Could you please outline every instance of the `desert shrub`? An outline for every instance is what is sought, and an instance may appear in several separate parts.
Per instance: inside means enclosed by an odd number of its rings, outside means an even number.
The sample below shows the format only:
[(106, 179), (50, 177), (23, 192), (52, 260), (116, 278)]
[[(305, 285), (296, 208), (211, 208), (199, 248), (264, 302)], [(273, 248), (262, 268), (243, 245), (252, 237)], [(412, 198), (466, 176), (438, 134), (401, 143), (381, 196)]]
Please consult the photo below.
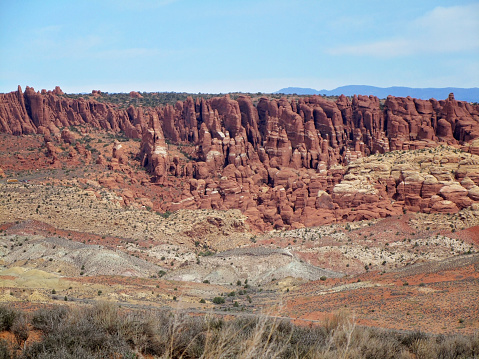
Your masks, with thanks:
[[(121, 323), (118, 318), (118, 311), (103, 304), (100, 304), (91, 308), (85, 308), (73, 310), (67, 310), (66, 314), (61, 310), (56, 309), (52, 313), (45, 312), (38, 315), (34, 315), (41, 326), (46, 324), (46, 328), (51, 330), (46, 333), (41, 342), (34, 343), (25, 350), (24, 355), (25, 358), (97, 358), (111, 357), (118, 354), (121, 358), (134, 355), (120, 331), (121, 327)], [(59, 322), (52, 325), (47, 321), (54, 318), (60, 318)]]
[(203, 354), (206, 341), (207, 323), (202, 319), (192, 318), (185, 315), (176, 315), (172, 323), (172, 329), (170, 339), (171, 346), (170, 353), (171, 357), (197, 358)]
[(221, 304), (225, 303), (225, 299), (222, 297), (214, 297), (212, 301), (215, 304)]
[[(440, 358), (475, 358), (479, 356), (479, 332), (472, 336), (451, 335), (445, 336), (428, 335), (420, 332), (402, 332), (356, 326), (354, 315), (342, 310), (327, 319), (322, 326), (306, 327), (296, 326), (286, 320), (271, 319), (266, 316), (244, 317), (228, 320), (213, 315), (201, 317), (191, 316), (184, 312), (159, 311), (124, 310), (111, 303), (98, 303), (93, 306), (74, 309), (59, 306), (36, 311), (31, 317), (18, 312), (9, 328), (15, 335), (18, 344), (23, 343), (27, 337), (28, 318), (34, 328), (42, 331), (41, 340), (24, 348), (20, 358), (137, 358), (143, 355), (165, 358), (307, 358), (408, 358), (415, 357), (419, 359)], [(0, 340), (0, 359), (15, 357), (8, 344)], [(1, 307), (3, 313), (13, 311), (5, 307)]]
[(45, 333), (51, 332), (57, 329), (58, 325), (61, 323), (68, 313), (68, 309), (64, 307), (60, 306), (56, 306), (48, 309), (44, 308), (40, 309), (34, 312), (32, 319), (32, 324), (34, 328), (40, 330)]
[(21, 313), (16, 316), (16, 317), (11, 327), (11, 331), (14, 335), (18, 345), (20, 345), (26, 341), (28, 337), (28, 321), (25, 315), (26, 314)]
[(0, 339), (0, 359), (12, 359), (16, 357), (14, 355), (11, 351), (8, 344), (4, 339)]
[(166, 219), (170, 217), (172, 213), (173, 212), (171, 212), (167, 210), (167, 211), (163, 213), (157, 212), (158, 214), (159, 215), (164, 218)]
[(421, 338), (410, 344), (410, 348), (411, 352), (419, 359), (433, 359), (437, 358), (437, 349), (436, 340), (433, 338)]
[(212, 317), (206, 317), (205, 320), (207, 327), (210, 330), (220, 330), (225, 327), (225, 322), (222, 318)]
[(141, 352), (152, 355), (160, 355), (165, 352), (168, 346), (172, 323), (174, 320), (170, 312), (164, 311), (158, 311), (153, 313), (139, 312), (132, 312), (128, 314), (128, 319), (123, 334), (131, 347), (136, 347)]
[(349, 318), (350, 314), (346, 311), (340, 311), (338, 312), (333, 314), (333, 315), (326, 317), (323, 324), (326, 331), (329, 334), (336, 330), (346, 323), (346, 322)]
[(256, 357), (260, 358), (265, 357), (269, 358), (278, 357), (282, 357), (288, 347), (291, 334), (291, 325), (289, 322), (281, 320), (271, 320), (264, 317), (260, 317), (256, 319), (254, 329), (248, 333), (245, 333), (244, 339), (241, 340), (239, 347), (240, 357)]
[(323, 337), (324, 332), (318, 332), (315, 330), (321, 327), (308, 328), (294, 327), (291, 333), (288, 347), (284, 350), (283, 357), (288, 358), (307, 358), (311, 357), (308, 354), (313, 351), (317, 352), (319, 347), (324, 344), (325, 334)]
[(16, 311), (6, 306), (2, 305), (1, 307), (0, 305), (0, 331), (6, 331), (10, 330), (14, 322), (14, 321), (18, 314)]
[(401, 344), (405, 346), (410, 347), (416, 343), (420, 340), (423, 340), (429, 338), (426, 334), (419, 331), (416, 331), (412, 332), (403, 334), (400, 338)]
[(134, 312), (130, 313), (125, 317), (119, 317), (118, 320), (120, 324), (118, 332), (122, 335), (126, 343), (128, 343), (130, 347), (135, 348), (143, 353), (153, 355), (158, 355), (164, 352), (166, 346), (164, 342), (162, 343), (159, 335), (158, 334), (162, 329), (158, 322), (159, 314), (152, 315), (148, 313), (140, 311), (141, 312)]
[(471, 339), (470, 341), (465, 337), (456, 335), (447, 337), (441, 336), (437, 338), (437, 349), (436, 351), (438, 359), (444, 359), (467, 358), (472, 357)]
[(353, 351), (356, 350), (360, 357), (370, 359), (377, 358), (392, 359), (399, 358), (404, 349), (400, 342), (392, 335), (388, 335), (388, 333), (383, 331), (366, 328), (362, 328), (355, 331), (351, 345)]

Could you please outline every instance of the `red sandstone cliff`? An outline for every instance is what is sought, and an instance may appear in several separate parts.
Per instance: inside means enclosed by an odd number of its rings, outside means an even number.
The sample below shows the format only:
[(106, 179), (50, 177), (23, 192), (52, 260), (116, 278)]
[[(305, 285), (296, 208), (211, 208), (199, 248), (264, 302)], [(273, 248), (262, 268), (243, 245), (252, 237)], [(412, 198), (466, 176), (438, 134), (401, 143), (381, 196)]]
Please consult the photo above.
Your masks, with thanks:
[[(356, 96), (352, 99), (342, 96), (335, 102), (316, 96), (294, 100), (261, 98), (255, 106), (247, 95), (234, 100), (227, 96), (207, 100), (199, 98), (155, 108), (129, 108), (125, 110), (93, 100), (68, 99), (58, 87), (52, 92), (36, 92), (27, 86), (24, 94), (19, 86), (16, 92), (0, 95), (0, 132), (16, 135), (38, 133), (48, 136), (59, 136), (59, 128), (79, 125), (116, 132), (123, 131), (129, 138), (142, 138), (140, 159), (154, 176), (154, 180), (164, 184), (177, 177), (189, 179), (180, 199), (169, 206), (170, 211), (180, 208), (238, 208), (254, 218), (278, 227), (321, 224), (340, 218), (351, 220), (387, 216), (405, 208), (426, 211), (454, 211), (478, 201), (476, 188), (479, 184), (479, 178), (472, 169), (466, 177), (475, 183), (472, 192), (458, 183), (436, 183), (430, 178), (396, 178), (390, 173), (371, 182), (352, 174), (351, 168), (341, 166), (374, 153), (435, 147), (439, 143), (464, 146), (474, 153), (477, 146), (467, 146), (479, 137), (479, 106), (455, 100), (452, 94), (444, 101), (388, 97), (383, 105), (377, 97)], [(165, 139), (175, 143), (193, 143), (196, 147), (196, 160), (183, 163), (181, 159), (169, 157)], [(121, 162), (126, 162), (118, 151), (115, 158)], [(399, 203), (393, 206), (391, 199)]]

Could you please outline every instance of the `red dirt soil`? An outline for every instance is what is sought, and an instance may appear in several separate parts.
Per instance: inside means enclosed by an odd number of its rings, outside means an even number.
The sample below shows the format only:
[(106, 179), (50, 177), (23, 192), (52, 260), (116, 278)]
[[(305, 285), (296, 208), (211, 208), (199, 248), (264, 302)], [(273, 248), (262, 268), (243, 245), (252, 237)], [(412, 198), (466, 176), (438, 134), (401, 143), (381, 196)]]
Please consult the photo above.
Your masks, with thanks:
[[(406, 330), (418, 330), (433, 333), (456, 333), (469, 334), (479, 330), (479, 273), (479, 256), (469, 257), (473, 263), (459, 267), (432, 269), (428, 271), (421, 268), (416, 274), (413, 267), (407, 268), (402, 272), (381, 274), (377, 272), (366, 274), (340, 282), (358, 285), (357, 289), (334, 292), (319, 293), (317, 290), (332, 287), (329, 282), (311, 282), (302, 286), (286, 297), (285, 315), (304, 320), (322, 320), (326, 316), (346, 308), (356, 315), (358, 324), (369, 326)], [(367, 287), (358, 287), (365, 284)]]

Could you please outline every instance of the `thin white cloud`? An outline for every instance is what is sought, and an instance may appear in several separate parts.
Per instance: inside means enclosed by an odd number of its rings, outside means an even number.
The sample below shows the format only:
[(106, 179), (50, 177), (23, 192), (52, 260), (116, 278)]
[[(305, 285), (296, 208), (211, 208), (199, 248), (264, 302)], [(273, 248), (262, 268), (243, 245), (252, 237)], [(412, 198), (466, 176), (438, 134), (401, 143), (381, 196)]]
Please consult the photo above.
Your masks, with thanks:
[(409, 23), (405, 23), (401, 34), (388, 39), (351, 45), (344, 45), (329, 49), (327, 53), (331, 55), (347, 55), (381, 57), (385, 58), (421, 54), (452, 53), (467, 51), (474, 51), (479, 49), (479, 3), (462, 6), (444, 7), (438, 7)]
[(436, 48), (436, 52), (450, 52), (465, 51), (473, 49), (479, 49), (479, 3), (463, 6), (456, 6), (447, 8), (443, 7), (437, 7), (432, 11), (414, 22), (412, 28), (420, 33), (419, 40), (425, 42), (415, 45), (422, 45), (426, 51), (431, 52)]
[(97, 35), (91, 35), (79, 36), (74, 38), (64, 39), (54, 31), (47, 33), (41, 30), (38, 35), (32, 39), (31, 48), (35, 52), (37, 56), (49, 58), (57, 58), (55, 59), (64, 58), (81, 57), (91, 53), (94, 49), (99, 48), (105, 43), (104, 39)]
[(77, 59), (82, 58), (117, 61), (120, 60), (156, 58), (168, 58), (176, 56), (192, 56), (199, 50), (195, 48), (180, 49), (180, 50), (143, 47), (117, 48), (116, 40), (109, 35), (86, 34), (65, 38), (61, 34), (62, 26), (49, 26), (34, 30), (30, 45), (31, 52), (36, 54), (35, 56), (47, 59)]
[(345, 55), (368, 56), (380, 57), (385, 58), (409, 55), (412, 53), (412, 49), (411, 42), (405, 39), (399, 38), (369, 43), (365, 43), (357, 45), (341, 46), (328, 50), (327, 53), (331, 55)]

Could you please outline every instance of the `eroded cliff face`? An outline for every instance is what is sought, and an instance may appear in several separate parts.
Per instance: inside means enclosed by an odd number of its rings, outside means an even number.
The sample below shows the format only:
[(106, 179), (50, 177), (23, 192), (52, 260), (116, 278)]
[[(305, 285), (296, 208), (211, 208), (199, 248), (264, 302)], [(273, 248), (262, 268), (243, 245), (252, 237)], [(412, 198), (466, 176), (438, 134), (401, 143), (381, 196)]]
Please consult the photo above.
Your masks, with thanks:
[(117, 132), (122, 130), (129, 138), (140, 138), (147, 125), (140, 112), (133, 108), (125, 110), (120, 110), (111, 105), (91, 100), (87, 101), (82, 98), (75, 100), (60, 96), (63, 92), (58, 88), (54, 91), (35, 92), (33, 88), (27, 86), (24, 94), (19, 86), (17, 91), (6, 94), (0, 94), (0, 132), (17, 135), (37, 133), (49, 135), (58, 131), (58, 128), (83, 125)]
[[(52, 136), (69, 137), (61, 128), (80, 125), (117, 132), (121, 131), (131, 138), (141, 138), (140, 160), (153, 176), (153, 180), (164, 185), (177, 185), (179, 177), (183, 184), (181, 197), (167, 206), (169, 210), (184, 208), (240, 209), (256, 221), (259, 227), (295, 227), (315, 225), (341, 220), (356, 220), (382, 217), (398, 213), (404, 209), (428, 212), (452, 212), (478, 203), (479, 167), (479, 142), (479, 106), (455, 100), (452, 94), (444, 101), (388, 97), (384, 103), (372, 96), (339, 97), (335, 102), (316, 96), (296, 100), (260, 98), (255, 104), (245, 95), (233, 101), (228, 95), (208, 100), (198, 98), (154, 108), (130, 108), (122, 110), (113, 105), (90, 100), (65, 98), (60, 89), (41, 93), (27, 87), (24, 94), (19, 86), (18, 91), (0, 95), (0, 132), (17, 135), (39, 133), (47, 139)], [(432, 160), (424, 173), (424, 166), (394, 168), (394, 161), (372, 164), (358, 170), (357, 164), (371, 155), (436, 147), (440, 144), (462, 147), (469, 153), (447, 161), (458, 165), (448, 169), (450, 176), (434, 172), (442, 162), (437, 158)], [(170, 155), (167, 142), (195, 146), (192, 160)], [(121, 153), (119, 148), (115, 157), (121, 164)]]

